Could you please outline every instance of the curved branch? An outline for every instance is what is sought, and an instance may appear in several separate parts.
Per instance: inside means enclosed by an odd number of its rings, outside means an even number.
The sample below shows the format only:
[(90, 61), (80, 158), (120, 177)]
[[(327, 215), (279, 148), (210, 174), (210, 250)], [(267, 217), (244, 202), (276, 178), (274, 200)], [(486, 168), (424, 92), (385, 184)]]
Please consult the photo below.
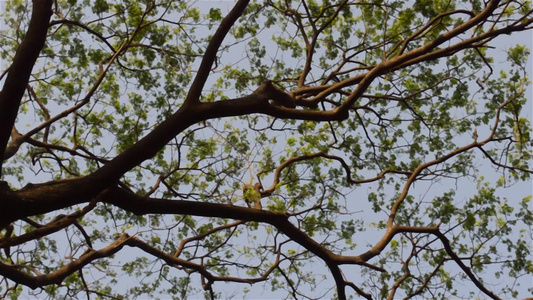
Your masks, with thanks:
[[(82, 209), (73, 213), (69, 215), (59, 215), (57, 216), (47, 224), (40, 226), (36, 229), (32, 231), (26, 233), (22, 235), (9, 238), (4, 238), (0, 239), (0, 248), (9, 247), (19, 245), (28, 241), (40, 238), (47, 235), (58, 231), (69, 226), (77, 221), (78, 219), (86, 214), (94, 208), (96, 204), (96, 201), (92, 201), (91, 203)], [(86, 234), (83, 235), (87, 238)]]
[(207, 231), (201, 234), (187, 238), (182, 240), (178, 246), (174, 254), (175, 258), (176, 257), (180, 256), (186, 244), (192, 241), (198, 241), (216, 232), (231, 228), (232, 227), (236, 227), (239, 225), (244, 223), (244, 221), (240, 220), (237, 221), (229, 224), (222, 225)]
[(47, 285), (54, 284), (59, 284), (69, 275), (80, 270), (85, 266), (95, 260), (100, 258), (107, 257), (116, 253), (122, 249), (129, 237), (128, 235), (122, 235), (110, 245), (100, 250), (88, 250), (78, 259), (64, 266), (49, 274), (44, 275), (32, 276), (19, 270), (22, 266), (12, 265), (0, 262), (0, 274), (14, 281), (25, 285), (33, 289)]
[(260, 277), (254, 278), (243, 278), (227, 276), (216, 276), (207, 271), (203, 265), (199, 264), (170, 255), (153, 247), (136, 237), (124, 233), (108, 246), (99, 250), (89, 249), (77, 259), (49, 274), (33, 276), (19, 270), (25, 266), (13, 265), (0, 262), (0, 274), (14, 281), (28, 286), (33, 289), (52, 284), (61, 284), (66, 277), (80, 270), (85, 266), (98, 259), (108, 257), (118, 252), (125, 246), (136, 247), (154, 256), (163, 260), (171, 266), (178, 266), (193, 270), (199, 273), (209, 281), (208, 287), (214, 281), (238, 282), (250, 284), (267, 280), (269, 275), (279, 266), (280, 260), (280, 253), (278, 252), (275, 262)]
[(443, 156), (419, 165), (411, 174), (406, 182), (402, 191), (393, 205), (387, 221), (387, 230), (383, 237), (368, 251), (359, 256), (362, 260), (367, 261), (376, 256), (387, 246), (394, 235), (401, 231), (416, 232), (424, 232), (433, 233), (438, 231), (439, 225), (431, 227), (415, 227), (394, 225), (394, 220), (400, 206), (407, 196), (412, 185), (423, 170), (446, 161), (461, 153), (465, 152), (471, 149), (480, 147), (492, 141), (498, 127), (501, 110), (515, 99), (511, 99), (501, 104), (500, 104), (497, 110), (495, 119), (492, 131), (487, 138), (479, 142), (476, 140), (465, 146), (456, 149)]
[(88, 26), (77, 21), (76, 21), (64, 19), (60, 20), (57, 20), (50, 22), (50, 26), (60, 25), (64, 24), (76, 26), (81, 28), (94, 35), (95, 36), (108, 46), (113, 53), (115, 53), (116, 49), (108, 42), (106, 38), (96, 31), (92, 29)]
[(172, 200), (143, 197), (116, 187), (107, 190), (99, 196), (98, 201), (109, 203), (138, 215), (149, 214), (179, 214), (210, 217), (229, 218), (246, 221), (253, 221), (265, 223), (272, 225), (285, 235), (323, 260), (330, 268), (331, 274), (336, 274), (335, 268), (340, 264), (353, 264), (362, 265), (380, 271), (384, 271), (383, 269), (372, 265), (368, 263), (359, 256), (344, 256), (336, 254), (324, 247), (294, 225), (289, 220), (289, 216), (285, 213), (260, 210), (244, 207), (222, 204), (200, 202), (180, 200)]
[(9, 72), (0, 95), (0, 177), (2, 174), (2, 165), (7, 143), (9, 139), (18, 111), (21, 101), (29, 80), (32, 71), (39, 54), (45, 43), (48, 25), (52, 14), (52, 0), (33, 0), (32, 14), (27, 33), (16, 53), (13, 62), (9, 68)]
[[(325, 158), (338, 161), (342, 166), (346, 173), (346, 181), (353, 184), (357, 184), (368, 183), (376, 181), (382, 178), (389, 173), (396, 174), (400, 174), (410, 176), (411, 172), (389, 169), (384, 170), (374, 177), (365, 179), (353, 179), (351, 175), (352, 173), (349, 166), (341, 157), (324, 153), (321, 151), (311, 154), (291, 157), (289, 158), (279, 166), (275, 170), (273, 183), (271, 187), (263, 191), (262, 195), (270, 195), (275, 191), (276, 185), (280, 183), (280, 175), (283, 170), (292, 164), (301, 161), (310, 160), (319, 157)], [(257, 174), (260, 175), (261, 173)]]
[[(316, 87), (304, 88), (294, 92), (298, 94), (313, 92), (316, 96), (311, 99), (307, 99), (305, 102), (316, 103), (335, 92), (341, 88), (358, 84), (358, 85), (346, 99), (342, 105), (336, 109), (346, 113), (350, 109), (353, 104), (367, 89), (375, 78), (379, 76), (398, 69), (421, 62), (451, 55), (457, 51), (467, 48), (475, 43), (502, 33), (513, 31), (515, 27), (506, 27), (499, 30), (491, 31), (476, 37), (460, 42), (449, 47), (433, 51), (437, 47), (486, 20), (497, 8), (500, 1), (490, 1), (486, 8), (480, 13), (466, 22), (442, 34), (430, 42), (420, 47), (388, 60), (383, 61), (368, 72), (351, 78), (348, 78), (338, 83)], [(526, 27), (528, 23), (520, 24), (520, 28)]]

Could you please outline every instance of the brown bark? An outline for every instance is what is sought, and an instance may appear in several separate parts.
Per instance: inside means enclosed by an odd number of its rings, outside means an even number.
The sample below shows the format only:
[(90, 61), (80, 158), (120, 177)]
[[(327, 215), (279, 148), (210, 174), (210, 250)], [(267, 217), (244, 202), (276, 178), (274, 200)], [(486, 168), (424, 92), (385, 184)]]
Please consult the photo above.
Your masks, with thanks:
[(2, 165), (4, 155), (15, 120), (17, 116), (22, 97), (26, 88), (33, 68), (41, 50), (44, 46), (48, 27), (52, 13), (52, 0), (34, 0), (31, 19), (26, 35), (16, 53), (11, 65), (2, 90), (0, 94), (0, 178), (2, 174)]
[[(334, 84), (308, 88), (303, 86), (310, 67), (313, 49), (309, 50), (309, 57), (300, 79), (299, 89), (290, 94), (267, 81), (248, 96), (209, 103), (201, 103), (199, 99), (220, 47), (231, 27), (242, 14), (249, 1), (240, 0), (222, 22), (210, 41), (198, 71), (183, 105), (174, 114), (129, 148), (104, 164), (99, 170), (85, 177), (34, 185), (30, 184), (18, 191), (11, 191), (4, 182), (0, 182), (0, 228), (4, 228), (13, 222), (29, 216), (46, 213), (78, 204), (92, 202), (82, 212), (89, 212), (97, 202), (107, 203), (138, 215), (151, 214), (173, 214), (235, 219), (244, 222), (254, 221), (272, 225), (285, 235), (321, 259), (328, 265), (337, 285), (339, 298), (345, 298), (345, 288), (349, 286), (365, 297), (370, 296), (345, 280), (339, 266), (343, 264), (357, 264), (380, 271), (385, 271), (366, 262), (382, 252), (396, 234), (406, 232), (421, 232), (435, 235), (443, 242), (448, 253), (483, 292), (492, 297), (492, 293), (484, 288), (470, 271), (454, 253), (447, 239), (439, 230), (438, 226), (420, 227), (397, 226), (394, 222), (397, 211), (407, 195), (410, 187), (423, 171), (461, 153), (478, 148), (491, 141), (498, 123), (498, 117), (491, 137), (479, 142), (475, 141), (448, 154), (419, 166), (412, 172), (388, 169), (369, 179), (352, 179), (350, 166), (340, 157), (321, 152), (289, 158), (278, 166), (274, 174), (274, 182), (270, 188), (262, 192), (263, 196), (270, 196), (279, 182), (280, 173), (288, 166), (300, 161), (321, 158), (338, 161), (345, 172), (347, 182), (357, 184), (379, 180), (389, 173), (404, 175), (408, 177), (403, 191), (394, 204), (387, 225), (387, 231), (383, 238), (368, 251), (357, 256), (344, 256), (336, 254), (313, 239), (289, 220), (291, 216), (285, 213), (222, 204), (143, 197), (118, 187), (119, 180), (126, 173), (146, 160), (152, 158), (174, 138), (192, 125), (210, 119), (259, 113), (281, 118), (323, 121), (346, 120), (356, 100), (360, 98), (377, 77), (400, 68), (454, 54), (458, 51), (484, 43), (499, 34), (526, 28), (533, 20), (498, 31), (491, 31), (437, 50), (437, 47), (485, 21), (499, 5), (498, 1), (490, 2), (486, 9), (463, 24), (445, 33), (423, 46), (384, 61), (367, 72)], [(17, 52), (0, 96), (0, 157), (5, 157), (5, 151), (25, 88), (40, 51), (44, 45), (51, 12), (52, 0), (34, 0), (33, 13), (27, 35)], [(90, 249), (76, 261), (48, 275), (32, 277), (22, 272), (15, 266), (0, 263), (0, 273), (10, 279), (34, 288), (49, 284), (59, 283), (67, 276), (81, 269), (93, 260), (115, 254), (125, 245), (134, 246), (169, 263), (183, 266), (199, 272), (211, 281), (216, 279), (202, 266), (170, 256), (136, 239), (123, 235), (106, 248), (99, 250)], [(83, 213), (76, 213), (69, 216), (63, 216), (26, 235), (12, 238), (8, 235), (0, 240), (0, 247), (9, 247), (49, 234), (73, 224)], [(295, 104), (322, 102), (327, 96), (349, 86), (356, 86), (342, 104), (332, 110), (297, 110)], [(315, 97), (295, 101), (294, 94)]]

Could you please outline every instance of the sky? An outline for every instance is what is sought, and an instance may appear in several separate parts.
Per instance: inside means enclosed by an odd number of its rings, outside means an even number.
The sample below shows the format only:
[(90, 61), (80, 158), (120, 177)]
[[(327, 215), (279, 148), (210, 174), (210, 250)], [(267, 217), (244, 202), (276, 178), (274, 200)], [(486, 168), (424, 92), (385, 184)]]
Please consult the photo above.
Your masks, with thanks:
[[(514, 35), (509, 36), (505, 36), (499, 39), (497, 45), (499, 46), (493, 50), (496, 64), (505, 60), (506, 55), (505, 50), (508, 46), (517, 42), (525, 44), (528, 48), (533, 49), (533, 31), (529, 31)], [(533, 192), (531, 181), (518, 184), (511, 189), (506, 190), (504, 197), (520, 199), (524, 196), (531, 195)], [(427, 193), (439, 194), (439, 188), (434, 186), (427, 186), (420, 184), (411, 192), (418, 197), (428, 197)], [(199, 6), (206, 9), (212, 7), (231, 8), (232, 1), (198, 1)], [(524, 115), (533, 121), (533, 91), (530, 84), (526, 93), (529, 98), (528, 107), (524, 110)], [(251, 287), (252, 291), (250, 295), (256, 294), (258, 298), (270, 298), (274, 295), (267, 290), (263, 290), (260, 285), (257, 287)], [(381, 236), (372, 231), (362, 235), (364, 242), (372, 243), (376, 239)], [(457, 196), (466, 198), (473, 192), (470, 185), (464, 190), (459, 186), (460, 191)], [(533, 57), (530, 57), (529, 68), (529, 74), (533, 78)], [(236, 292), (244, 286), (227, 285), (229, 290), (234, 289)], [(7, 62), (0, 61), (0, 66), (3, 71), (7, 66)], [(531, 278), (524, 278), (524, 286), (527, 286), (527, 281), (533, 282)], [(486, 172), (489, 177), (492, 172), (489, 167)], [(324, 286), (330, 284), (329, 278), (325, 283)], [(365, 211), (371, 208), (366, 206)], [(0, 23), (0, 31), (3, 30)], [(471, 287), (465, 286), (465, 290)], [(360, 244), (365, 245), (365, 243)]]

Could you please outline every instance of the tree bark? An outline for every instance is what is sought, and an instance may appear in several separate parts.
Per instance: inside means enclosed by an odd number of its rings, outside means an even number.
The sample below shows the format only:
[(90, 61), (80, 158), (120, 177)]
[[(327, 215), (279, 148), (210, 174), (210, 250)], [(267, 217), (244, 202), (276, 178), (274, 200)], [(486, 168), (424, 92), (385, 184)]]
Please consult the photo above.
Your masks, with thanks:
[(7, 75), (6, 80), (0, 95), (0, 178), (2, 175), (2, 165), (5, 152), (24, 92), (28, 83), (32, 70), (41, 51), (45, 44), (48, 26), (52, 15), (52, 0), (34, 0), (31, 19), (26, 35), (16, 53)]

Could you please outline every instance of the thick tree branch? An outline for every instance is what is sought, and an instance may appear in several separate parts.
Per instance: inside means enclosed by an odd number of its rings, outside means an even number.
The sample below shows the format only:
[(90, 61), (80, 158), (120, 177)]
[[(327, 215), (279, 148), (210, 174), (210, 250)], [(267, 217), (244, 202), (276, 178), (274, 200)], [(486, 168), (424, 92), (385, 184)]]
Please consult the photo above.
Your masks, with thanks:
[(33, 0), (32, 14), (27, 33), (16, 53), (8, 72), (7, 77), (0, 95), (0, 177), (2, 174), (2, 167), (4, 154), (17, 115), (21, 100), (26, 88), (32, 71), (39, 54), (45, 43), (48, 25), (52, 14), (52, 0)]
[[(369, 300), (374, 293), (388, 294), (391, 299), (405, 291), (408, 297), (431, 293), (444, 262), (453, 260), (480, 291), (497, 300), (476, 272), (482, 247), (503, 236), (509, 220), (477, 245), (467, 247), (468, 257), (459, 257), (449, 235), (468, 221), (461, 221), (459, 208), (447, 209), (442, 222), (459, 222), (442, 233), (433, 213), (423, 216), (423, 210), (437, 208), (424, 196), (413, 207), (406, 203), (417, 181), (477, 174), (473, 163), (462, 159), (478, 148), (495, 166), (532, 173), (526, 168), (499, 163), (487, 143), (510, 141), (506, 149), (497, 149), (502, 156), (528, 155), (512, 148), (527, 142), (527, 134), (505, 132), (522, 129), (518, 109), (503, 108), (517, 99), (511, 99), (483, 115), (472, 112), (473, 100), (462, 95), (470, 86), (467, 81), (491, 67), (488, 58), (468, 55), (469, 51), (481, 50), (499, 35), (531, 29), (533, 11), (508, 13), (511, 2), (486, 0), (484, 8), (449, 12), (431, 11), (432, 19), (420, 8), (409, 9), (417, 22), (403, 22), (400, 10), (389, 11), (385, 4), (385, 19), (371, 10), (363, 16), (365, 33), (356, 24), (358, 17), (350, 15), (368, 4), (341, 0), (339, 4), (321, 5), (278, 3), (280, 12), (293, 19), (307, 47), (303, 50), (292, 36), (293, 28), (283, 27), (276, 53), (262, 55), (262, 49), (239, 38), (234, 49), (245, 46), (251, 69), (239, 74), (240, 62), (217, 71), (212, 69), (230, 32), (249, 4), (249, 0), (238, 0), (211, 37), (185, 33), (180, 23), (162, 18), (172, 4), (150, 4), (138, 24), (128, 23), (125, 32), (114, 27), (118, 16), (128, 21), (133, 14), (127, 10), (101, 14), (96, 26), (65, 20), (54, 22), (37, 7), (49, 7), (52, 0), (35, 0), (27, 35), (16, 54), (0, 97), (0, 158), (7, 159), (28, 143), (54, 156), (51, 166), (40, 160), (42, 172), (59, 166), (61, 173), (51, 172), (56, 180), (11, 190), (6, 181), (0, 181), (0, 245), (9, 260), (0, 262), (0, 274), (7, 287), (12, 281), (33, 288), (62, 283), (80, 272), (75, 285), (64, 285), (60, 288), (85, 291), (90, 296), (92, 283), (84, 280), (83, 269), (114, 255), (125, 246), (135, 247), (157, 262), (201, 277), (201, 285), (214, 299), (216, 281), (250, 283), (283, 277), (294, 297), (304, 296), (298, 290), (306, 275), (282, 269), (286, 262), (297, 268), (300, 259), (319, 258), (326, 263), (341, 300), (346, 298), (347, 287)], [(49, 104), (55, 115), (50, 117), (44, 104), (30, 89), (30, 100), (38, 100), (28, 115), (44, 113), (44, 122), (23, 135), (13, 126), (28, 79), (40, 51), (46, 41), (46, 28), (79, 26), (102, 41), (113, 53), (101, 60), (101, 48), (94, 58), (89, 47), (90, 62), (97, 63), (101, 71), (84, 95), (70, 105), (61, 101)], [(384, 194), (389, 184), (402, 184), (391, 205), (382, 238), (354, 256), (342, 255), (358, 238), (359, 223), (337, 223), (335, 229), (325, 229), (324, 218), (339, 213), (349, 215), (357, 205), (345, 211), (330, 210), (330, 203), (348, 190), (347, 183), (355, 185), (377, 181)], [(248, 95), (214, 102), (199, 101), (211, 75), (239, 83), (265, 73), (297, 86), (293, 91), (286, 91), (267, 80)], [(243, 179), (242, 158), (268, 164), (270, 172), (257, 177), (274, 183), (265, 190), (254, 189), (264, 197), (271, 196), (272, 210), (219, 203), (235, 203)], [(24, 250), (34, 241), (63, 229), (74, 258), (50, 272), (46, 261), (28, 259), (32, 255)], [(161, 238), (168, 231), (164, 249), (142, 240), (140, 236), (116, 235), (100, 251), (91, 246), (108, 238), (90, 230), (90, 222), (103, 218), (118, 227), (122, 223), (140, 226)], [(381, 267), (370, 264), (392, 246), (390, 258), (403, 262), (403, 273), (381, 278), (369, 284), (368, 293), (349, 280), (340, 265), (356, 265), (386, 273), (391, 266), (380, 260)], [(141, 89), (124, 109), (103, 99), (87, 110), (88, 118), (78, 116), (116, 63), (127, 71), (109, 79), (111, 95), (126, 100), (127, 95), (114, 92), (138, 83)], [(265, 242), (253, 241), (253, 259), (245, 262), (233, 255), (233, 241), (242, 230), (255, 237), (258, 222), (269, 236)], [(86, 48), (71, 49), (67, 38), (44, 72), (63, 80), (70, 77), (52, 73), (65, 60), (81, 71), (86, 65), (71, 50), (81, 55)], [(314, 160), (293, 183), (300, 186), (286, 186), (290, 195), (275, 194), (285, 171), (307, 160)], [(493, 117), (497, 113), (490, 136), (464, 142), (465, 127)], [(481, 91), (501, 104), (508, 93), (523, 95), (523, 90), (513, 93), (511, 79)], [(273, 16), (268, 22), (286, 24), (271, 13), (268, 2), (250, 14), (250, 30), (261, 28), (261, 18)], [(182, 105), (161, 123), (160, 111), (168, 112), (163, 93), (186, 95)], [(299, 147), (288, 140), (283, 151), (276, 136), (269, 136), (269, 129), (291, 138), (298, 137), (310, 154), (290, 156)], [(262, 272), (256, 278), (217, 276), (217, 267), (228, 267)], [(209, 39), (199, 62), (189, 57), (187, 47), (198, 40)], [(283, 58), (286, 52), (307, 50), (298, 66), (287, 66)], [(39, 76), (49, 97), (62, 88), (62, 80), (48, 84), (48, 76)], [(398, 239), (412, 242), (411, 254), (395, 251), (394, 239)], [(83, 227), (75, 222), (88, 215), (99, 201), (104, 204)], [(295, 120), (329, 121), (328, 131)], [(134, 128), (146, 133), (144, 137), (129, 135), (130, 121), (139, 112)], [(323, 40), (327, 50), (340, 49), (343, 57), (332, 57), (331, 52), (314, 51)], [(140, 47), (124, 58), (133, 68), (113, 61), (133, 47)], [(338, 37), (328, 27), (345, 25), (339, 33), (347, 40), (331, 44)], [(517, 49), (515, 69), (523, 68), (525, 54)], [(14, 159), (12, 167), (25, 166), (22, 175), (37, 168)], [(457, 53), (460, 60), (442, 66), (438, 61)], [(56, 179), (65, 172), (90, 175), (69, 179)], [(49, 214), (42, 226), (27, 216)], [(417, 221), (428, 226), (406, 226), (419, 212), (423, 217)], [(297, 246), (297, 255), (280, 252), (288, 244)], [(25, 233), (14, 230), (25, 222), (35, 227)], [(98, 152), (117, 156), (105, 161), (90, 154)], [(159, 14), (158, 7), (166, 11), (157, 19), (145, 22), (150, 13)], [(172, 74), (198, 67), (196, 76)], [(314, 187), (324, 176), (335, 176), (335, 180)], [(168, 42), (182, 42), (182, 33), (188, 37), (188, 42), (165, 48)], [(430, 270), (409, 270), (414, 265), (430, 264)], [(129, 214), (150, 215), (150, 224), (142, 217), (131, 219)], [(176, 8), (186, 18), (191, 8)], [(68, 38), (79, 32), (61, 29)], [(159, 221), (167, 223), (164, 229), (152, 227)], [(73, 123), (61, 118), (76, 113)], [(470, 18), (463, 22), (456, 13), (464, 13)], [(365, 196), (354, 193), (352, 200), (364, 200)], [(72, 149), (60, 145), (73, 139)], [(169, 194), (189, 200), (165, 199)], [(394, 168), (410, 160), (411, 167)], [(497, 212), (505, 218), (511, 214), (502, 209)], [(321, 228), (318, 239), (309, 232)], [(213, 87), (217, 93), (228, 81)], [(233, 91), (219, 91), (225, 99)], [(47, 26), (35, 30), (36, 21)], [(168, 224), (173, 215), (184, 216)], [(472, 209), (471, 214), (483, 213), (483, 209)], [(368, 141), (362, 142), (353, 147), (365, 134)], [(147, 97), (141, 108), (138, 97)], [(119, 140), (118, 149), (109, 137)], [(366, 178), (369, 169), (378, 173)], [(166, 270), (157, 276), (166, 280)], [(147, 194), (144, 184), (153, 185)], [(141, 13), (134, 4), (136, 18)], [(315, 220), (315, 211), (322, 219)]]
[(287, 96), (282, 91), (271, 84), (265, 83), (249, 96), (230, 100), (225, 100), (212, 103), (201, 103), (191, 106), (182, 106), (176, 113), (156, 127), (153, 131), (113, 159), (109, 161), (97, 171), (86, 177), (26, 186), (25, 188), (15, 193), (7, 191), (5, 196), (0, 199), (6, 209), (0, 211), (0, 225), (10, 223), (15, 220), (32, 215), (40, 214), (82, 203), (88, 202), (106, 188), (117, 182), (124, 173), (139, 165), (145, 160), (154, 156), (171, 140), (185, 129), (198, 122), (214, 118), (233, 116), (262, 112), (287, 112), (302, 116), (314, 116), (321, 119), (327, 119), (335, 114), (330, 112), (304, 111), (299, 115), (300, 111), (270, 104), (268, 100), (277, 97)]
[[(145, 160), (154, 156), (173, 138), (190, 126), (200, 121), (210, 119), (201, 114), (207, 111), (200, 106), (199, 99), (204, 85), (207, 79), (219, 48), (225, 37), (237, 19), (241, 16), (249, 1), (250, 0), (240, 0), (223, 20), (208, 45), (197, 74), (193, 82), (182, 107), (181, 107), (170, 117), (159, 125), (150, 133), (118, 156), (103, 167), (91, 175), (92, 178), (97, 178), (98, 188), (101, 189), (111, 183), (116, 181), (125, 173), (141, 163)], [(194, 103), (195, 109), (191, 110), (191, 103)]]
[(208, 77), (220, 46), (224, 40), (227, 34), (239, 17), (241, 16), (249, 2), (249, 0), (239, 0), (228, 14), (221, 22), (217, 30), (210, 40), (195, 78), (190, 88), (186, 98), (184, 104), (199, 102), (200, 96), (203, 88)]
[(310, 238), (291, 223), (287, 214), (283, 213), (224, 204), (199, 202), (182, 200), (172, 200), (153, 198), (145, 198), (116, 187), (107, 190), (99, 196), (99, 201), (109, 203), (138, 215), (151, 214), (178, 214), (198, 216), (227, 218), (245, 221), (255, 221), (270, 224), (276, 227), (286, 235), (320, 257), (328, 259), (329, 256), (333, 257), (335, 255)]
[(178, 214), (209, 217), (228, 218), (246, 221), (253, 221), (265, 223), (272, 225), (288, 237), (325, 261), (327, 265), (352, 264), (363, 265), (379, 271), (384, 271), (383, 269), (369, 264), (364, 260), (359, 257), (337, 255), (318, 243), (290, 222), (289, 217), (286, 213), (268, 211), (223, 204), (178, 200), (172, 200), (142, 197), (126, 191), (117, 187), (106, 190), (97, 200), (104, 202), (109, 203), (131, 212), (139, 215), (150, 214)]

